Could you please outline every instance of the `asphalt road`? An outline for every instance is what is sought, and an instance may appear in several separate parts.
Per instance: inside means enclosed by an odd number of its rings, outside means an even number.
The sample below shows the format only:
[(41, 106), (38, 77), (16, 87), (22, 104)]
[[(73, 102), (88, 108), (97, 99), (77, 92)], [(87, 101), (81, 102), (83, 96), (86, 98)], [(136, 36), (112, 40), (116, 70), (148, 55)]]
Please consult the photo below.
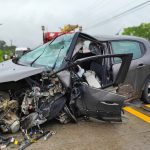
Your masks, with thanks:
[[(76, 124), (68, 123), (70, 124), (63, 125), (56, 122), (50, 122), (44, 127), (48, 130), (53, 130), (57, 132), (56, 134), (51, 137), (46, 141), (43, 140), (43, 138), (38, 141), (27, 148), (27, 150), (149, 150), (150, 148), (150, 124), (135, 116), (126, 112), (125, 111), (125, 115), (123, 117), (123, 122), (121, 123), (105, 123), (94, 120), (91, 120), (87, 122), (85, 121), (80, 121)], [(7, 149), (16, 149), (11, 146)]]

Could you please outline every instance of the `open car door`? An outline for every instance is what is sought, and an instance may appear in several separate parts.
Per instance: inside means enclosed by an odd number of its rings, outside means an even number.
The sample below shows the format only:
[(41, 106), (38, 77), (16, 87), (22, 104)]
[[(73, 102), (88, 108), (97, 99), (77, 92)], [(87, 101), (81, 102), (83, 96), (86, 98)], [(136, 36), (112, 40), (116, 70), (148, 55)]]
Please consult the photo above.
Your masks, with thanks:
[[(121, 114), (122, 108), (124, 105), (124, 101), (126, 97), (117, 93), (116, 90), (109, 90), (116, 88), (119, 84), (123, 83), (126, 77), (132, 58), (132, 54), (117, 54), (113, 55), (100, 55), (88, 57), (80, 59), (77, 60), (70, 65), (54, 73), (55, 74), (59, 75), (59, 77), (63, 84), (66, 88), (70, 88), (71, 94), (69, 104), (71, 110), (74, 116), (84, 116), (91, 117), (102, 120), (107, 121), (115, 121), (120, 122), (121, 120)], [(103, 59), (111, 59), (116, 57), (119, 58), (123, 61), (122, 62), (120, 68), (116, 77), (114, 81), (113, 80), (100, 87), (96, 88), (91, 86), (76, 73), (74, 68), (75, 68), (83, 63), (87, 64), (88, 61), (93, 61)], [(113, 66), (111, 65), (108, 70), (110, 75), (112, 70), (111, 70)], [(96, 70), (100, 69), (97, 66)]]
[[(119, 57), (122, 61), (122, 63), (118, 72), (117, 76), (114, 81), (111, 82), (106, 84), (99, 88), (92, 87), (86, 83), (79, 79), (76, 80), (73, 85), (72, 91), (72, 95), (70, 103), (70, 105), (75, 115), (78, 111), (78, 115), (90, 117), (106, 121), (115, 121), (120, 122), (121, 120), (121, 114), (122, 108), (124, 104), (124, 100), (127, 99), (122, 95), (117, 94), (117, 92), (113, 92), (107, 89), (111, 88), (110, 87), (114, 88), (118, 86), (119, 84), (123, 83), (126, 77), (132, 58), (132, 54), (119, 54), (115, 55), (99, 55), (81, 59), (76, 61), (74, 64), (75, 66), (78, 65), (82, 65), (80, 64), (85, 63), (88, 61), (93, 61), (101, 59), (110, 59), (115, 57)], [(110, 70), (108, 71), (111, 71), (111, 67)]]

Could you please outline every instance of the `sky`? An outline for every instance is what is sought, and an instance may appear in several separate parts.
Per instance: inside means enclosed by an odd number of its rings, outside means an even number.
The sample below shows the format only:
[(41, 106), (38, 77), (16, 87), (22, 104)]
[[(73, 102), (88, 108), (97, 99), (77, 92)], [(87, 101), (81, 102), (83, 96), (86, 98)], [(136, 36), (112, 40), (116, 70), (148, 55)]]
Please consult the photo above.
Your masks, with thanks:
[[(46, 30), (51, 32), (56, 31), (60, 31), (60, 27), (62, 27), (67, 24), (80, 25), (83, 27), (83, 32), (93, 35), (113, 35), (123, 30), (123, 28), (131, 26), (136, 26), (142, 23), (146, 22), (150, 22), (150, 5), (147, 6), (122, 16), (116, 19), (100, 24), (99, 23), (104, 21), (129, 9), (135, 6), (147, 1), (148, 0), (73, 0), (13, 0), (0, 0), (0, 25), (0, 40), (5, 40), (9, 46), (13, 41), (13, 44), (19, 47), (27, 47), (34, 48), (42, 44), (42, 32), (41, 27), (43, 24), (46, 28)], [(93, 25), (98, 24), (95, 26)]]

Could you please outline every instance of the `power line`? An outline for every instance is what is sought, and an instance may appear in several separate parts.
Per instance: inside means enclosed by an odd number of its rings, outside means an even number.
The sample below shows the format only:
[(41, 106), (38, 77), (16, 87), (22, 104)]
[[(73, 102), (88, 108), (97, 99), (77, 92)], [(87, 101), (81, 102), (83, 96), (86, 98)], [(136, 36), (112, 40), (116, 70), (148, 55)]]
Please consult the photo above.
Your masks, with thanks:
[(135, 11), (139, 8), (140, 9), (149, 5), (148, 2), (149, 4), (150, 0), (149, 0), (147, 1), (146, 1), (131, 8), (121, 13), (114, 16), (103, 21), (97, 23), (89, 27), (84, 29), (85, 30), (87, 30), (94, 27), (102, 25), (110, 21), (118, 18), (131, 12)]
[[(142, 7), (142, 8), (148, 6), (149, 4), (148, 5), (145, 5), (146, 4), (150, 2), (150, 0), (147, 1), (138, 5), (133, 7), (133, 8), (131, 8), (119, 14), (114, 16), (108, 19), (105, 20), (97, 23), (89, 27), (84, 29), (85, 30), (95, 27), (99, 25), (99, 26), (102, 25), (114, 19), (116, 19), (122, 16), (122, 15), (126, 15), (127, 13), (130, 13), (130, 12), (136, 11), (139, 7)], [(145, 6), (142, 5), (145, 5)], [(143, 7), (142, 6), (143, 6)]]
[[(83, 21), (84, 23), (85, 18), (89, 18), (89, 16), (93, 15), (93, 11), (97, 11), (95, 10), (102, 8), (110, 1), (112, 0), (108, 0), (102, 1), (104, 0), (98, 1), (97, 0), (93, 2), (92, 5), (88, 6), (90, 7), (84, 8), (84, 11), (83, 14), (80, 15), (76, 21), (76, 22), (80, 22), (81, 25), (82, 23)], [(84, 14), (85, 10), (86, 12), (86, 14)], [(88, 12), (88, 16), (87, 14)]]
[[(131, 1), (125, 5), (110, 13), (113, 14), (115, 12), (116, 14), (116, 12), (120, 13), (121, 12), (117, 10), (123, 10), (121, 9), (127, 7), (125, 6), (130, 6), (128, 5), (138, 0), (134, 0), (132, 1)], [(102, 10), (98, 11), (97, 10), (96, 14), (92, 14), (94, 15), (93, 19), (94, 17), (95, 19), (94, 18), (93, 22), (98, 20), (99, 19), (101, 18), (97, 17), (95, 18), (95, 16), (95, 15), (100, 13)], [(85, 19), (81, 21), (86, 21), (88, 17), (89, 18), (91, 16), (88, 15), (86, 19)], [(92, 24), (88, 25), (90, 26), (94, 25)], [(106, 14), (107, 13), (104, 13), (100, 15)], [(104, 16), (103, 17), (104, 19)], [(90, 20), (90, 22), (91, 22), (91, 21)]]

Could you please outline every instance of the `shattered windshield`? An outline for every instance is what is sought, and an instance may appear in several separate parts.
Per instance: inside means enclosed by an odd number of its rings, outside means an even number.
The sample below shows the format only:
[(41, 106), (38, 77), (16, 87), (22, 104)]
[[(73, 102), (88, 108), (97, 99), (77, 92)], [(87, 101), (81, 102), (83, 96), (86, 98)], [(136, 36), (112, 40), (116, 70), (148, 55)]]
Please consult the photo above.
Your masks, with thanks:
[(72, 41), (74, 34), (66, 34), (58, 37), (53, 41), (51, 42), (49, 42), (37, 48), (31, 52), (28, 53), (24, 55), (19, 59), (18, 64), (27, 65), (35, 67), (45, 66), (46, 70), (53, 69), (58, 70), (61, 65), (66, 55)]

